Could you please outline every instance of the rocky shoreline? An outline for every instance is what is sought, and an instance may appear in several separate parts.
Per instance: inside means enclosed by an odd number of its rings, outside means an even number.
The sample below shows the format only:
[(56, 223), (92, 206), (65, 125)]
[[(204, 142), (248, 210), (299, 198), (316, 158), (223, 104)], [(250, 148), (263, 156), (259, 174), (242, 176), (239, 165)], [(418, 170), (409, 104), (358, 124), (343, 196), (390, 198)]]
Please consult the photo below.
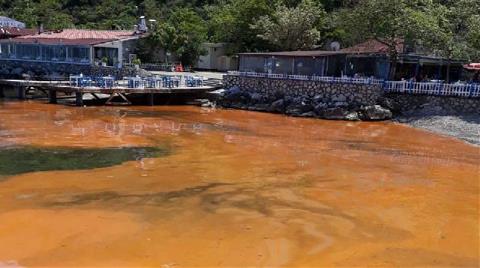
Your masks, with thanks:
[(371, 121), (388, 120), (393, 117), (393, 113), (388, 107), (389, 105), (393, 107), (388, 99), (381, 99), (378, 104), (370, 105), (364, 105), (353, 103), (343, 94), (339, 94), (326, 96), (322, 94), (318, 94), (311, 97), (294, 97), (285, 95), (281, 91), (277, 92), (270, 97), (257, 93), (253, 93), (241, 90), (239, 87), (234, 86), (224, 92), (217, 102), (220, 107), (256, 111), (284, 114), (297, 117), (302, 117), (317, 118), (333, 120), (364, 121)]
[(456, 138), (471, 144), (480, 146), (480, 114), (460, 113), (429, 103), (414, 107), (407, 113), (397, 98), (382, 97), (378, 99), (377, 104), (367, 105), (351, 104), (344, 95), (325, 96), (318, 94), (312, 97), (293, 97), (277, 92), (271, 98), (255, 92), (243, 91), (239, 88), (234, 86), (224, 92), (216, 101), (217, 106), (229, 109), (236, 109), (283, 114), (291, 116), (335, 120), (360, 121), (372, 121), (389, 120), (439, 134)]

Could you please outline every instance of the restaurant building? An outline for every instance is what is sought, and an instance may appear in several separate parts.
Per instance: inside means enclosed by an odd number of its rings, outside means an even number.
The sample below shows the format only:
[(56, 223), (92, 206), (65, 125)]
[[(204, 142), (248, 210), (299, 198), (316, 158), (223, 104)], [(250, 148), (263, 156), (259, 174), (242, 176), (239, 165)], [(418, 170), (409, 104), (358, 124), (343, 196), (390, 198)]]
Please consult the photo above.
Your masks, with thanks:
[(144, 34), (132, 31), (111, 31), (89, 30), (66, 29), (58, 31), (49, 31), (27, 35), (23, 35), (12, 38), (0, 40), (0, 60), (37, 62), (58, 63), (63, 63), (83, 65), (102, 65), (118, 67), (122, 67), (124, 63), (129, 62), (131, 56), (134, 52), (136, 43)]
[[(300, 51), (278, 52), (256, 53), (243, 53), (239, 54), (239, 71), (246, 72), (269, 73), (275, 74), (298, 75), (332, 76), (337, 77), (344, 76), (355, 77), (353, 76), (370, 77), (374, 77), (380, 79), (387, 79), (391, 65), (389, 60), (387, 47), (378, 41), (372, 40), (347, 48), (336, 51)], [(396, 50), (401, 51), (396, 68), (395, 80), (415, 78), (420, 79), (425, 78), (445, 80), (447, 76), (447, 69), (449, 69), (451, 80), (457, 80), (461, 77), (462, 71), (462, 61), (449, 61), (443, 58), (417, 53), (406, 46), (400, 43)]]

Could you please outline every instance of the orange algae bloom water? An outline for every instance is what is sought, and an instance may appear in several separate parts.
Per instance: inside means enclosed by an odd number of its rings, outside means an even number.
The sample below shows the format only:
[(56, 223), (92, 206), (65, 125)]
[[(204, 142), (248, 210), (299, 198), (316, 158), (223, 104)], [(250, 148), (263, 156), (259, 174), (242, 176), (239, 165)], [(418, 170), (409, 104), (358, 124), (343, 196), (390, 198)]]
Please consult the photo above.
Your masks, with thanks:
[(392, 123), (356, 123), (290, 118), (282, 116), (239, 111), (209, 110), (186, 106), (158, 107), (98, 107), (78, 108), (29, 102), (0, 102), (0, 266), (144, 266), (169, 267), (213, 266), (217, 267), (260, 266), (316, 267), (329, 266), (456, 266), (479, 267), (479, 148), (459, 141)]

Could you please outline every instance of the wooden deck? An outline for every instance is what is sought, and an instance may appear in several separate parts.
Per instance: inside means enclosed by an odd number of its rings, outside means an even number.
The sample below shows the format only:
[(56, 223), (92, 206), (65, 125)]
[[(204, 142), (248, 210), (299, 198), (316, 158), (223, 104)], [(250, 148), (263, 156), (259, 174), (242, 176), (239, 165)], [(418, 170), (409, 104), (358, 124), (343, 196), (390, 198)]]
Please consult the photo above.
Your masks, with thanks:
[[(3, 92), (4, 88), (14, 88), (18, 99), (26, 99), (26, 91), (30, 88), (36, 88), (44, 91), (47, 93), (50, 103), (57, 103), (57, 93), (75, 94), (75, 97), (77, 106), (83, 106), (84, 102), (82, 97), (86, 94), (90, 94), (98, 99), (97, 94), (105, 94), (110, 96), (106, 102), (106, 104), (131, 104), (128, 98), (128, 96), (132, 94), (139, 95), (147, 95), (149, 101), (149, 105), (154, 105), (155, 95), (197, 95), (213, 91), (222, 87), (220, 80), (210, 80), (206, 81), (205, 85), (200, 87), (186, 87), (164, 88), (129, 88), (125, 86), (127, 84), (123, 81), (120, 81), (120, 85), (112, 88), (90, 87), (78, 87), (69, 85), (69, 81), (37, 81), (0, 79), (0, 97), (3, 97)], [(119, 97), (125, 101), (123, 103), (111, 102), (115, 97)]]

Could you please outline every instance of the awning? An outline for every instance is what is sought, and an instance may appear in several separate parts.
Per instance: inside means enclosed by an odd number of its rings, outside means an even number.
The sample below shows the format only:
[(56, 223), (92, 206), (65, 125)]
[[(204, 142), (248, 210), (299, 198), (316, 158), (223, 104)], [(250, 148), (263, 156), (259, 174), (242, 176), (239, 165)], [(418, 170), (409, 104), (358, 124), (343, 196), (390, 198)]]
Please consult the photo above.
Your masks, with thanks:
[(475, 71), (480, 71), (480, 63), (471, 63), (469, 64), (463, 66), (463, 67), (468, 70)]

